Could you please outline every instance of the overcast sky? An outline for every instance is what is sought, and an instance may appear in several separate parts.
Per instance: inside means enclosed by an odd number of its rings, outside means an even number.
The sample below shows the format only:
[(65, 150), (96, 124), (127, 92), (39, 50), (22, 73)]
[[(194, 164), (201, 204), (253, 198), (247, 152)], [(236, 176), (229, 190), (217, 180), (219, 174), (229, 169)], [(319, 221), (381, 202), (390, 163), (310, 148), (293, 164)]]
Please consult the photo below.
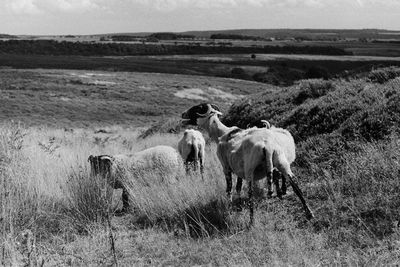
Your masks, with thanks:
[(400, 30), (400, 0), (0, 0), (0, 33), (15, 34), (88, 34), (126, 32), (144, 32), (202, 30), (239, 29), (250, 28), (326, 28), (347, 29), (374, 28)]

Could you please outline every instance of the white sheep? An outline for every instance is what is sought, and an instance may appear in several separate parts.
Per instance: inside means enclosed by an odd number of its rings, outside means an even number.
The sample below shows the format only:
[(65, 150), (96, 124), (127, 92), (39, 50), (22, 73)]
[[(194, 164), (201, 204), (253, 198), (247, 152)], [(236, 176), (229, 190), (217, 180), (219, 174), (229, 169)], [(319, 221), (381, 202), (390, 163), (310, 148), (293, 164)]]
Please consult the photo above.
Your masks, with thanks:
[(203, 178), (204, 171), (204, 167), (205, 145), (205, 140), (201, 132), (193, 129), (187, 129), (182, 137), (178, 143), (178, 150), (184, 161), (186, 168), (186, 172), (189, 172), (191, 165), (196, 172), (198, 165), (200, 166), (200, 172)]
[[(89, 156), (88, 160), (91, 166), (91, 175), (100, 175), (106, 179), (111, 187), (115, 189), (122, 189), (122, 198), (123, 206), (122, 211), (126, 211), (129, 206), (129, 199), (128, 186), (129, 182), (125, 178), (130, 177), (128, 172), (144, 173), (151, 171), (151, 173), (156, 174), (160, 179), (158, 182), (172, 183), (183, 170), (183, 163), (179, 154), (175, 149), (169, 146), (160, 145), (146, 149), (142, 151), (131, 154), (123, 155), (124, 154), (109, 156), (111, 155)], [(146, 176), (142, 179), (145, 180)]]
[[(307, 217), (312, 219), (313, 215), (307, 204), (300, 189), (293, 179), (294, 176), (290, 168), (290, 164), (294, 159), (294, 142), (292, 137), (288, 131), (278, 128), (271, 129), (259, 128), (252, 128), (244, 130), (237, 127), (227, 127), (220, 121), (218, 115), (222, 115), (217, 106), (205, 103), (192, 107), (182, 114), (183, 124), (197, 125), (207, 131), (209, 135), (217, 144), (217, 155), (222, 165), (227, 184), (227, 195), (231, 197), (232, 183), (232, 173), (248, 181), (250, 214), (250, 224), (254, 223), (253, 192), (254, 182), (267, 176), (267, 181), (271, 181), (274, 167), (278, 169), (289, 181), (295, 193), (301, 201)], [(238, 178), (236, 189), (239, 194), (241, 189), (241, 179)], [(282, 194), (276, 185), (278, 197)]]

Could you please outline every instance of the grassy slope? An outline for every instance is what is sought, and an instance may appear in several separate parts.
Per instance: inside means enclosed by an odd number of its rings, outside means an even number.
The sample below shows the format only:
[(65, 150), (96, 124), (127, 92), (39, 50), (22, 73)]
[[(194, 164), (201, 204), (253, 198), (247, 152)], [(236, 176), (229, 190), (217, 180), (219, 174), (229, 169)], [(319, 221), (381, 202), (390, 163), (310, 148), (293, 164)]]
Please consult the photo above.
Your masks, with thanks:
[[(187, 98), (181, 98), (174, 95), (179, 91), (194, 89), (203, 90), (202, 99), (215, 102), (226, 108), (231, 103), (234, 96), (245, 95), (270, 89), (267, 85), (250, 82), (219, 78), (211, 78), (200, 76), (193, 76), (141, 73), (108, 72), (104, 71), (54, 70), (24, 70), (2, 69), (0, 73), (0, 88), (2, 92), (0, 99), (0, 120), (14, 120), (23, 122), (29, 125), (56, 125), (60, 127), (82, 127), (92, 125), (103, 125), (122, 124), (134, 126), (143, 126), (175, 116), (178, 117), (183, 108), (195, 104), (198, 100)], [(230, 100), (217, 94), (225, 92), (234, 95)]]
[[(173, 186), (153, 184), (149, 188), (139, 182), (133, 186), (135, 213), (122, 217), (113, 217), (111, 222), (116, 246), (116, 253), (119, 263), (124, 266), (133, 265), (250, 265), (383, 265), (398, 264), (400, 257), (398, 218), (400, 183), (398, 179), (400, 156), (400, 145), (396, 132), (398, 125), (389, 125), (382, 119), (387, 118), (395, 122), (399, 113), (396, 105), (391, 105), (399, 95), (398, 78), (381, 84), (367, 82), (363, 80), (341, 81), (305, 81), (293, 87), (260, 93), (237, 102), (230, 110), (230, 116), (224, 117), (225, 121), (242, 125), (267, 117), (272, 123), (290, 128), (299, 143), (298, 158), (294, 170), (316, 216), (312, 222), (305, 221), (298, 199), (291, 193), (282, 201), (274, 199), (258, 202), (256, 216), (256, 227), (247, 231), (248, 212), (231, 212), (223, 196), (225, 181), (212, 144), (207, 147), (206, 178), (205, 182), (197, 177), (183, 177)], [(136, 140), (137, 133), (117, 127), (108, 127), (108, 133), (94, 133), (88, 130), (76, 130), (72, 131), (32, 128), (25, 130), (13, 124), (7, 124), (0, 128), (1, 179), (2, 185), (0, 191), (2, 220), (0, 225), (4, 230), (0, 236), (5, 245), (5, 256), (0, 253), (1, 264), (12, 263), (20, 265), (28, 260), (43, 262), (47, 265), (110, 265), (113, 261), (109, 240), (110, 230), (107, 225), (107, 203), (102, 190), (103, 183), (88, 178), (87, 156), (91, 154), (113, 153), (125, 153), (160, 144), (176, 145), (179, 135), (169, 134), (156, 135), (144, 140)], [(161, 76), (150, 76), (154, 84), (193, 85), (193, 78)], [(11, 71), (13, 80), (29, 88), (30, 83), (17, 80), (18, 74), (33, 75), (46, 83), (47, 76), (41, 71)], [(30, 229), (36, 239), (36, 248), (29, 250), (24, 245), (24, 229)], [(369, 143), (362, 137), (362, 129), (370, 125), (379, 125), (368, 129), (379, 129)], [(133, 81), (149, 86), (146, 75), (125, 74)], [(175, 108), (181, 112), (197, 100)], [(118, 206), (118, 191), (112, 206)], [(347, 132), (344, 139), (342, 134), (344, 129), (355, 129)], [(55, 70), (56, 80), (64, 84)], [(364, 112), (372, 116), (357, 118)], [(386, 111), (391, 117), (381, 116)], [(154, 177), (151, 172), (143, 177)], [(356, 113), (336, 112), (348, 110)], [(62, 78), (67, 74), (61, 70)], [(209, 83), (217, 82), (206, 78)]]

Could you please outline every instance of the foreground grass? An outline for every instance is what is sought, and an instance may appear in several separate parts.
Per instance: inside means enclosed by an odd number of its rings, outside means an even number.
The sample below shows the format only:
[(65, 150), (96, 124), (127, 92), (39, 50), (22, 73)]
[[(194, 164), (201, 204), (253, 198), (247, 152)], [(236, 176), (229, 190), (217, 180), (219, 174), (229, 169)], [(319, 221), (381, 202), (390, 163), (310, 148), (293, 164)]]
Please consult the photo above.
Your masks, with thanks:
[[(2, 265), (21, 265), (28, 264), (50, 266), (58, 265), (62, 266), (113, 265), (116, 259), (121, 266), (142, 265), (269, 265), (273, 266), (292, 265), (300, 266), (333, 265), (383, 265), (398, 264), (400, 258), (399, 231), (397, 227), (398, 217), (400, 144), (396, 136), (384, 141), (360, 145), (358, 152), (348, 152), (343, 155), (343, 164), (332, 169), (326, 168), (322, 165), (294, 170), (301, 179), (301, 185), (317, 217), (312, 221), (306, 221), (297, 198), (291, 193), (282, 201), (276, 200), (260, 201), (257, 206), (255, 227), (248, 229), (248, 213), (246, 208), (241, 212), (232, 212), (224, 197), (225, 180), (215, 154), (215, 145), (207, 146), (206, 176), (204, 182), (196, 175), (181, 177), (173, 185), (146, 183), (155, 174), (150, 172), (137, 180), (132, 188), (133, 212), (122, 217), (114, 216), (112, 212), (120, 206), (120, 193), (117, 189), (111, 202), (103, 181), (89, 177), (87, 158), (90, 154), (112, 154), (136, 151), (159, 144), (176, 145), (179, 136), (171, 134), (156, 135), (144, 140), (136, 141), (137, 133), (117, 127), (110, 127), (107, 133), (95, 133), (89, 130), (76, 129), (72, 132), (52, 129), (24, 128), (14, 124), (7, 124), (0, 127), (1, 183), (0, 189), (1, 205), (0, 261)], [(116, 245), (113, 250), (110, 241), (110, 236)]]

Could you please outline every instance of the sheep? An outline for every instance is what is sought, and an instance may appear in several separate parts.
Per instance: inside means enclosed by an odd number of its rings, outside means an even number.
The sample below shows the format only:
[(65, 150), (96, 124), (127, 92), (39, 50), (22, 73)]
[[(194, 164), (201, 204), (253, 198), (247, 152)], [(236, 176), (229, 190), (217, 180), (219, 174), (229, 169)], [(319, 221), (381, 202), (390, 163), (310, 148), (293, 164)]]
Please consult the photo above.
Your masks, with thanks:
[(196, 172), (198, 165), (200, 165), (200, 172), (203, 179), (204, 171), (204, 167), (205, 145), (205, 140), (201, 132), (193, 129), (187, 129), (182, 137), (178, 143), (178, 150), (184, 161), (187, 174), (189, 171), (191, 165)]
[(250, 123), (246, 125), (248, 126), (246, 128), (256, 127), (259, 128), (264, 128), (269, 129), (271, 128), (271, 124), (266, 120), (261, 120), (254, 123)]
[[(281, 175), (281, 173), (275, 168), (274, 167), (272, 180), (274, 180), (276, 180), (275, 185), (279, 185), (279, 179), (283, 180), (282, 181), (282, 185), (281, 189), (282, 195), (285, 195), (287, 190), (285, 177)], [(254, 123), (249, 123), (246, 128), (256, 127), (259, 128), (274, 129), (276, 128), (272, 125), (266, 120), (261, 120)], [(292, 152), (291, 150), (292, 157), (288, 158), (293, 160), (288, 163), (292, 164), (295, 158), (295, 148), (294, 141), (291, 137), (290, 133), (287, 132), (288, 136), (290, 136), (287, 141), (289, 141), (293, 150)], [(272, 190), (268, 192), (268, 197), (272, 197)], [(269, 185), (268, 184), (272, 184), (272, 183), (271, 179), (270, 181), (267, 181), (267, 186)]]
[[(264, 128), (252, 128), (243, 130), (235, 126), (229, 128), (221, 122), (218, 116), (222, 114), (217, 106), (207, 103), (203, 103), (186, 110), (182, 115), (182, 124), (187, 125), (196, 125), (207, 131), (211, 139), (217, 143), (217, 155), (223, 168), (227, 184), (226, 192), (229, 198), (232, 199), (231, 191), (232, 189), (232, 173), (234, 173), (239, 177), (236, 185), (236, 190), (239, 195), (241, 190), (243, 177), (248, 183), (248, 188), (250, 215), (250, 225), (254, 224), (253, 190), (254, 182), (267, 176), (267, 181), (271, 180), (274, 167), (278, 169), (289, 181), (295, 193), (299, 198), (302, 204), (308, 219), (313, 218), (313, 214), (306, 202), (300, 189), (295, 181), (293, 180), (294, 176), (290, 168), (290, 162), (293, 162), (295, 155), (294, 141), (289, 132), (283, 129), (277, 128), (266, 129)], [(282, 194), (276, 185), (278, 197)], [(268, 187), (268, 191), (272, 190)]]
[(183, 163), (179, 154), (175, 149), (169, 146), (160, 145), (153, 147), (131, 154), (124, 155), (122, 154), (110, 156), (110, 155), (89, 156), (88, 160), (91, 166), (91, 175), (100, 175), (107, 180), (107, 182), (113, 189), (122, 189), (122, 197), (123, 207), (121, 211), (124, 212), (129, 208), (129, 196), (128, 189), (129, 181), (126, 179), (127, 175), (127, 171), (131, 173), (139, 173), (142, 171), (150, 171), (157, 174), (157, 177), (161, 177), (161, 180), (156, 182), (173, 183), (177, 176), (183, 169)]

